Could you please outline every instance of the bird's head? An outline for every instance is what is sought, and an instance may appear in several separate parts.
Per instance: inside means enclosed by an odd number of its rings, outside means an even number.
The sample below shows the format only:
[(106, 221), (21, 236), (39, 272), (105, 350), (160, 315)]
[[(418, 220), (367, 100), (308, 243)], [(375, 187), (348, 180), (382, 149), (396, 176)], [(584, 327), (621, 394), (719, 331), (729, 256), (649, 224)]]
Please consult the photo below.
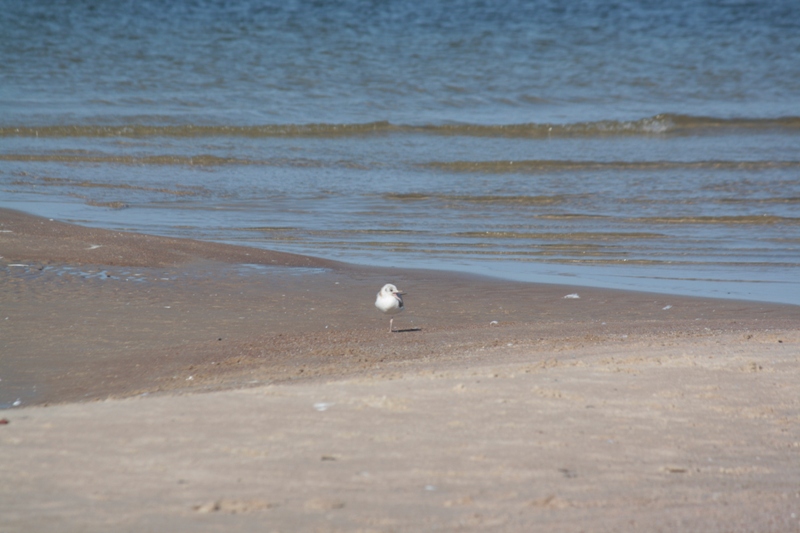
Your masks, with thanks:
[(404, 292), (398, 289), (395, 285), (391, 284), (385, 284), (381, 290), (381, 292), (387, 295), (401, 295), (405, 294)]

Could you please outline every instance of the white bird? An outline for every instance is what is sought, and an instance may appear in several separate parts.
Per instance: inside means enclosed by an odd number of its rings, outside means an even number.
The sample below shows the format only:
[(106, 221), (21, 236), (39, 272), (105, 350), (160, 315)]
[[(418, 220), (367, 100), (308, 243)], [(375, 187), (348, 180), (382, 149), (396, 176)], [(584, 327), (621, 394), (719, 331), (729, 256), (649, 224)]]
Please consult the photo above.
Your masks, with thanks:
[[(405, 293), (397, 289), (396, 285), (386, 284), (382, 288), (378, 293), (375, 303), (376, 307), (385, 314), (392, 315), (396, 314), (404, 310), (404, 304), (401, 296)], [(390, 320), (390, 327), (389, 331), (392, 332), (393, 316)]]

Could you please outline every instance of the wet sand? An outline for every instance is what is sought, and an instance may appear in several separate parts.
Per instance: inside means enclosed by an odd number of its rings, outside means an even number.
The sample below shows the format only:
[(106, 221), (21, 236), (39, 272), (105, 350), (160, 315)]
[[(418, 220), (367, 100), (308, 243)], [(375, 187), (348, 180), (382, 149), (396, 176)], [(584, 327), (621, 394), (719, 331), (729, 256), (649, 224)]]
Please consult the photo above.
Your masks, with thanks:
[[(0, 404), (19, 406), (0, 411), (0, 447), (6, 460), (0, 463), (0, 531), (262, 531), (548, 530), (553, 531), (791, 531), (800, 529), (800, 471), (798, 467), (800, 307), (510, 282), (443, 272), (377, 269), (242, 247), (90, 229), (0, 209)], [(388, 320), (372, 306), (376, 291), (387, 281), (407, 291), (407, 311), (395, 318), (396, 333), (388, 333)]]

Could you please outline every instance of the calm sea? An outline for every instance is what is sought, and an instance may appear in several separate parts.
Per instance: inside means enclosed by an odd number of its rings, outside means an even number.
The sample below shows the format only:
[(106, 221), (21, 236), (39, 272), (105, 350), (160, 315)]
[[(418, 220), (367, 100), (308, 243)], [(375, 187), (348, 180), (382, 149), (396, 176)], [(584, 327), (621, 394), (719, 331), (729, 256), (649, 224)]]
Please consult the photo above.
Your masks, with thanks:
[(800, 303), (800, 4), (795, 0), (733, 1), (355, 1), (0, 1), (0, 205), (84, 225), (243, 244), (364, 264), (460, 270), (522, 280)]

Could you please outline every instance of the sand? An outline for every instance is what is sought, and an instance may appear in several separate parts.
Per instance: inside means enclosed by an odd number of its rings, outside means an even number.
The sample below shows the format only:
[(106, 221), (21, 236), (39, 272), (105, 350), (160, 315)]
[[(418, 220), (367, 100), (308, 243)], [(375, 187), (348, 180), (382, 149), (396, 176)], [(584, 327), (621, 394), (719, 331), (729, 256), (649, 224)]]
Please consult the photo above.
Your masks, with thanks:
[[(443, 272), (377, 269), (249, 248), (85, 228), (0, 209), (0, 404), (20, 404), (0, 411), (0, 480), (0, 531), (585, 531), (800, 531), (800, 307), (510, 282)], [(372, 307), (376, 291), (387, 281), (406, 291), (406, 312), (395, 317), (396, 332), (388, 333), (388, 319)]]

